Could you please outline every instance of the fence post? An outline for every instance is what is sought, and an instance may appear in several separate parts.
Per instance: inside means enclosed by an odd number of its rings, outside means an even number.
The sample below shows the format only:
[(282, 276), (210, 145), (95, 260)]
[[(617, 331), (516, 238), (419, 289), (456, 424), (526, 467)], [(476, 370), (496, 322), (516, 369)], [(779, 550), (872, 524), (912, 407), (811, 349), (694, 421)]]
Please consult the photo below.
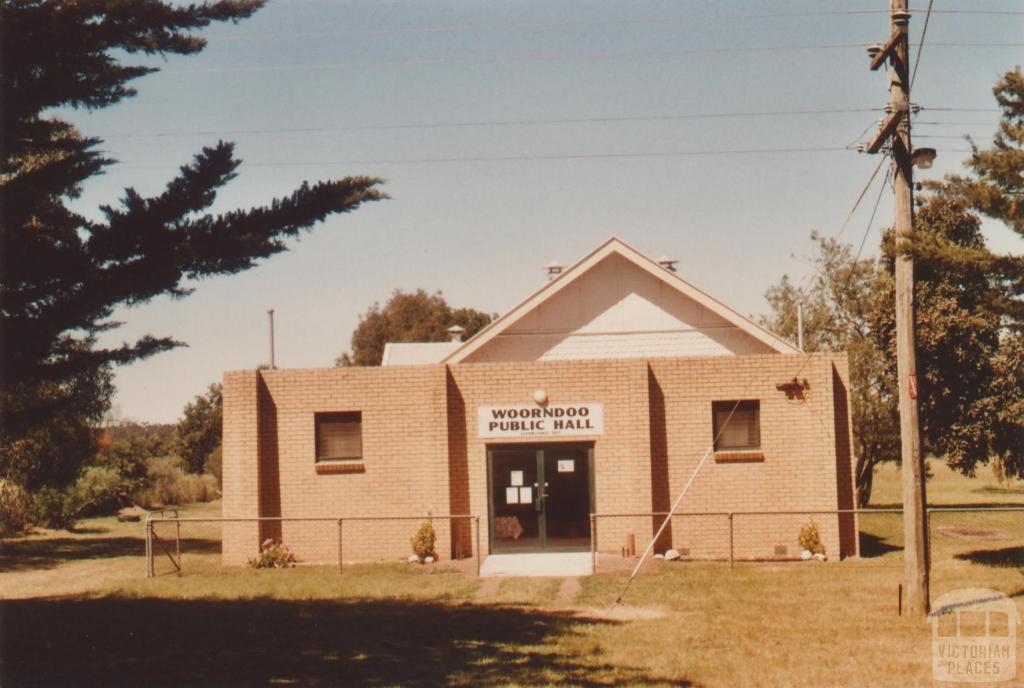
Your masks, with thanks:
[(480, 576), (481, 568), (481, 562), (482, 554), (480, 548), (480, 516), (474, 516), (476, 530), (475, 539), (476, 569), (478, 578)]
[(591, 548), (591, 555), (592, 573), (596, 573), (596, 515), (592, 513), (590, 514)]
[(338, 528), (338, 570), (340, 574), (342, 572), (343, 562), (343, 521), (340, 517), (337, 522)]
[(147, 578), (151, 578), (154, 576), (153, 565), (153, 555), (152, 542), (153, 526), (149, 516), (147, 514), (146, 525), (146, 572)]
[(926, 539), (927, 547), (926, 556), (929, 568), (930, 568), (932, 535), (931, 523), (932, 509), (927, 507), (926, 508)]
[(734, 513), (730, 511), (728, 515), (729, 533), (729, 558), (730, 568), (733, 568), (734, 564)]
[(177, 561), (176, 565), (178, 574), (180, 575), (182, 570), (181, 549), (180, 524), (180, 520), (176, 520), (176, 555)]

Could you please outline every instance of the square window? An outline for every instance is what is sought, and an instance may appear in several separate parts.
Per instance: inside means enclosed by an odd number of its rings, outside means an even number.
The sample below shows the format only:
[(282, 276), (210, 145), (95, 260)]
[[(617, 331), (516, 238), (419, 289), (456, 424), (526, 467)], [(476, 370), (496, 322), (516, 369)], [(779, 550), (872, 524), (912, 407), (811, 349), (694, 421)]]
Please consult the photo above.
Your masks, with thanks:
[(732, 400), (730, 401), (716, 401), (712, 403), (713, 419), (714, 451), (760, 450), (759, 400)]
[(362, 462), (361, 412), (315, 413), (316, 439), (316, 462)]

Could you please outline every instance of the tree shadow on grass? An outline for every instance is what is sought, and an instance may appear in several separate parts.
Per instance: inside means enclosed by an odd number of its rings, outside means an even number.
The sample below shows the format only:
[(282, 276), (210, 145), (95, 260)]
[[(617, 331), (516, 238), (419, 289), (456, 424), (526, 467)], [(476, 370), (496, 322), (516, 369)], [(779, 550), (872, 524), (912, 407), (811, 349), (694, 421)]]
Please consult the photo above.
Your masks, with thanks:
[(901, 546), (893, 545), (887, 542), (886, 540), (871, 533), (862, 531), (859, 533), (860, 541), (860, 556), (863, 558), (870, 558), (882, 556), (891, 552), (903, 550)]
[(1019, 546), (990, 550), (974, 550), (955, 554), (955, 559), (969, 561), (988, 566), (1003, 568), (1024, 568), (1024, 547)]
[(567, 613), (509, 607), (394, 600), (317, 601), (241, 600), (172, 600), (107, 598), (90, 600), (50, 599), (5, 602), (1, 608), (7, 627), (18, 631), (2, 637), (3, 667), (0, 682), (5, 686), (34, 685), (108, 686), (113, 685), (393, 685), (417, 686), (444, 685), (568, 684), (587, 687), (627, 684), (692, 685), (685, 681), (652, 675), (640, 668), (611, 665), (586, 642), (569, 643), (570, 648), (585, 646), (587, 650), (559, 653), (554, 640), (584, 634), (589, 628), (617, 623), (605, 620), (580, 619)]
[[(130, 556), (143, 556), (145, 552), (145, 542), (137, 537), (80, 538), (58, 537), (5, 541), (0, 556), (0, 572), (50, 569), (70, 561)], [(181, 542), (182, 550), (189, 553), (201, 554), (220, 553), (222, 543), (215, 539), (183, 538)]]

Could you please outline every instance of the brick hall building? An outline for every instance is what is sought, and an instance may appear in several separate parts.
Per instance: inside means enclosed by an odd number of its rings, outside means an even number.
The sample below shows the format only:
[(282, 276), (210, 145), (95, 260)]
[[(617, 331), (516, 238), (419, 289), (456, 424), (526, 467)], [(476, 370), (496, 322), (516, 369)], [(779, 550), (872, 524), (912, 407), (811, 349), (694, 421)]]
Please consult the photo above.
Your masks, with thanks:
[[(710, 453), (657, 550), (672, 547), (693, 558), (726, 558), (730, 545), (729, 512), (733, 512), (733, 550), (739, 558), (791, 557), (798, 553), (797, 535), (813, 516), (762, 512), (850, 510), (854, 497), (846, 355), (830, 353), (805, 354), (678, 276), (670, 262), (653, 260), (613, 237), (564, 271), (466, 342), (388, 344), (381, 367), (232, 371), (224, 375), (223, 517), (339, 518), (432, 515), (441, 558), (473, 555), (476, 540), (471, 521), (445, 518), (449, 515), (479, 516), (481, 553), (590, 550), (592, 513), (597, 513), (597, 550), (618, 553), (632, 534), (642, 550), (660, 521), (650, 514), (667, 511), (705, 454)], [(265, 537), (283, 538), (301, 561), (332, 563), (338, 558), (338, 527), (330, 522), (283, 521), (225, 523), (223, 553), (225, 564), (244, 564)], [(419, 521), (348, 521), (344, 526), (344, 559), (365, 561), (405, 558)], [(853, 516), (813, 515), (829, 557), (856, 555), (856, 526)]]

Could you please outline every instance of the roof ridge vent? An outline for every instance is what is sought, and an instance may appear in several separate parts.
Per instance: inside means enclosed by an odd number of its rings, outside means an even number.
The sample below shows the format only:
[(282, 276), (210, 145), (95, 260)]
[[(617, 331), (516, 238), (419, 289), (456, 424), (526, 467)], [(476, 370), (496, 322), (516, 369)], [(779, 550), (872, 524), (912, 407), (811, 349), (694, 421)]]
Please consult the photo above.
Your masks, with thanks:
[(563, 273), (564, 267), (561, 263), (556, 260), (553, 260), (543, 267), (547, 272), (547, 276), (549, 281), (554, 279)]
[(676, 265), (679, 261), (678, 259), (666, 256), (662, 255), (664, 256), (658, 258), (656, 262), (664, 268), (674, 273), (677, 272)]

